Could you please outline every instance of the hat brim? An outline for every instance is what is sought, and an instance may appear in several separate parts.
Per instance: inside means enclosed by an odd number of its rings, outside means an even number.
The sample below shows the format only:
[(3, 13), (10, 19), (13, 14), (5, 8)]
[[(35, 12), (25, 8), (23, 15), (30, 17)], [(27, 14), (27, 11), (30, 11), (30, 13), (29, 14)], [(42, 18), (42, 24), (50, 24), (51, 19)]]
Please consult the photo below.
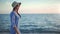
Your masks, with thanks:
[(17, 3), (20, 5), (21, 5), (21, 3)]

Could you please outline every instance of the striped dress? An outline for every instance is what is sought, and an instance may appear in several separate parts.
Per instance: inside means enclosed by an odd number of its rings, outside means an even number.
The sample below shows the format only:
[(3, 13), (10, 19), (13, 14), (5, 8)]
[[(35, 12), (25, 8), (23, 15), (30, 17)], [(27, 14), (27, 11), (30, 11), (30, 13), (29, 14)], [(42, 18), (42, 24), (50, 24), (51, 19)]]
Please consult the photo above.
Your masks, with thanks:
[(14, 26), (15, 24), (18, 29), (18, 24), (19, 18), (22, 16), (20, 16), (14, 11), (13, 10), (10, 14), (10, 18), (11, 22), (10, 31), (11, 34), (16, 34), (16, 31), (14, 30)]

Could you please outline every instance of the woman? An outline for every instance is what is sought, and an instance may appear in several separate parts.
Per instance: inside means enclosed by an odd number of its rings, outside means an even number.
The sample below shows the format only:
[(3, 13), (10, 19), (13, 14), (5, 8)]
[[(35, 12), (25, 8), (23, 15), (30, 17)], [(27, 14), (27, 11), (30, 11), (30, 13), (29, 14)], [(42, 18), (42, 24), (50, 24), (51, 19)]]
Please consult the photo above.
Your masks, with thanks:
[(18, 28), (18, 21), (21, 16), (18, 12), (19, 8), (21, 4), (22, 3), (19, 3), (15, 1), (12, 3), (12, 5), (13, 9), (11, 13), (10, 12), (11, 24), (10, 33), (13, 34), (17, 34), (15, 33), (20, 34), (20, 32)]

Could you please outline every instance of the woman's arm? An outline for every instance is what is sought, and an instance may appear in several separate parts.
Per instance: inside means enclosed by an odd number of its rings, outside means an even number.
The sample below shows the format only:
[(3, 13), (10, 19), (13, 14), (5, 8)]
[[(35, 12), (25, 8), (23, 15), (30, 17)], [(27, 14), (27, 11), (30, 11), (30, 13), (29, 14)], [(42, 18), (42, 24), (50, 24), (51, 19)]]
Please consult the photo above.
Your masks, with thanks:
[(16, 26), (14, 26), (14, 30), (15, 30), (17, 34), (20, 34), (20, 32)]
[(12, 17), (12, 21), (13, 27), (17, 34), (20, 34), (20, 32), (16, 26), (15, 22), (16, 18), (15, 20), (15, 15), (13, 13)]

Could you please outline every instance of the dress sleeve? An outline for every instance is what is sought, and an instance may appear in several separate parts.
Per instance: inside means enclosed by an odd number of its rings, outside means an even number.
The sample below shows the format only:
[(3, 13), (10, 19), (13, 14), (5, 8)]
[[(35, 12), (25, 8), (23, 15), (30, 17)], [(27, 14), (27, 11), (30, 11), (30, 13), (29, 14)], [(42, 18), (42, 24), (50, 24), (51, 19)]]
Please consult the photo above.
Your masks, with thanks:
[(15, 22), (15, 15), (13, 14), (11, 19), (12, 21), (12, 26), (14, 27), (16, 25)]

